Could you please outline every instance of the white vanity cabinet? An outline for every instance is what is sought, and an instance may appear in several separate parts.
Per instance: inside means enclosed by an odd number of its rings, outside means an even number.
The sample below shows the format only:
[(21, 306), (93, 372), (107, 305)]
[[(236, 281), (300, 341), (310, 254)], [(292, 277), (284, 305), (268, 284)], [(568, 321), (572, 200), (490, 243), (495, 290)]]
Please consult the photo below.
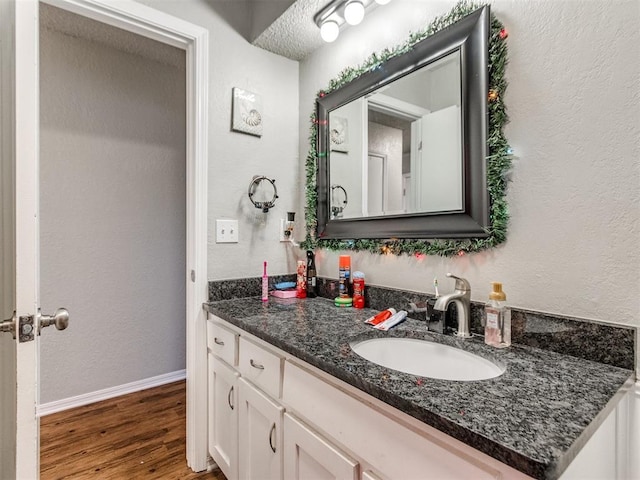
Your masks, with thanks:
[[(313, 479), (368, 480), (411, 479), (458, 480), (463, 478), (525, 480), (527, 475), (430, 426), (281, 350), (212, 315), (208, 324), (210, 348), (209, 399), (209, 451), (228, 479), (301, 480)], [(640, 441), (633, 425), (640, 426), (640, 393), (627, 395), (586, 444), (560, 479), (595, 478), (588, 474), (604, 474), (609, 480), (637, 478), (638, 456), (634, 450)], [(211, 345), (235, 365), (221, 361), (211, 349)], [(236, 346), (236, 350), (229, 349), (229, 344)]]
[(248, 340), (231, 326), (226, 326), (214, 317), (207, 323), (208, 363), (208, 448), (211, 456), (229, 480), (245, 479), (282, 480), (283, 459), (282, 448), (282, 429), (284, 408), (277, 401), (281, 390), (282, 358), (262, 346)]
[(290, 414), (286, 412), (284, 423), (285, 438), (284, 443), (284, 453), (285, 459), (284, 478), (288, 480), (304, 480), (315, 479), (338, 480), (359, 480), (359, 463), (347, 455), (315, 431)]
[(240, 457), (239, 470), (239, 479), (244, 480), (278, 480), (282, 479), (282, 429), (284, 408), (245, 380), (243, 377), (239, 379), (239, 433), (238, 437)]
[(228, 480), (234, 480), (238, 478), (238, 383), (239, 373), (209, 352), (208, 373), (209, 391), (208, 426), (208, 446), (210, 455), (225, 474)]
[(237, 366), (238, 334), (216, 323), (207, 322), (208, 362), (208, 452), (224, 473), (228, 480), (236, 480), (238, 476), (238, 383), (239, 374), (234, 367)]

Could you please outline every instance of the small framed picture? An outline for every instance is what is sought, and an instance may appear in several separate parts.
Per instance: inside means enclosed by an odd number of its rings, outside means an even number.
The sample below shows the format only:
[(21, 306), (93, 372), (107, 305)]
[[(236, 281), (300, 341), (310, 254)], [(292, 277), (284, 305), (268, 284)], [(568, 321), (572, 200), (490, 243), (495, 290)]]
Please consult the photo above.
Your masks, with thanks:
[(331, 116), (329, 128), (330, 128), (330, 146), (332, 151), (348, 153), (349, 148), (348, 147), (349, 140), (348, 131), (348, 121), (346, 118), (342, 117)]
[(262, 116), (262, 103), (261, 96), (257, 94), (240, 88), (234, 87), (232, 90), (233, 99), (232, 108), (232, 130), (257, 136), (261, 136), (263, 131)]

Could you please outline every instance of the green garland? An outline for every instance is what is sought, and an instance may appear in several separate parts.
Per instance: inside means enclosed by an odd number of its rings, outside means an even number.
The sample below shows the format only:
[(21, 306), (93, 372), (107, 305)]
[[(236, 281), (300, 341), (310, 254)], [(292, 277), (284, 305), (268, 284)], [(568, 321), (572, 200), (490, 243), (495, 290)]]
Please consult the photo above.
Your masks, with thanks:
[[(430, 255), (451, 256), (477, 252), (497, 246), (505, 241), (509, 217), (506, 195), (507, 174), (511, 166), (511, 150), (503, 132), (504, 127), (508, 121), (505, 105), (502, 99), (507, 86), (504, 76), (507, 60), (506, 31), (495, 15), (491, 14), (491, 22), (489, 44), (489, 118), (487, 170), (487, 185), (490, 198), (490, 213), (491, 225), (488, 231), (489, 236), (481, 239), (447, 240), (397, 239), (382, 240), (372, 239), (336, 240), (316, 238), (317, 225), (316, 208), (317, 203), (316, 176), (318, 157), (317, 147), (318, 125), (315, 110), (311, 116), (310, 147), (306, 160), (306, 203), (305, 218), (307, 231), (306, 240), (300, 244), (303, 249), (325, 248), (331, 250), (343, 250), (366, 251), (377, 254), (412, 255)], [(425, 30), (411, 34), (404, 44), (372, 54), (360, 67), (347, 67), (334, 79), (330, 81), (328, 88), (318, 93), (319, 97), (338, 89), (391, 58), (411, 50), (416, 43), (451, 25), (482, 6), (471, 1), (462, 0), (447, 14), (436, 18)]]

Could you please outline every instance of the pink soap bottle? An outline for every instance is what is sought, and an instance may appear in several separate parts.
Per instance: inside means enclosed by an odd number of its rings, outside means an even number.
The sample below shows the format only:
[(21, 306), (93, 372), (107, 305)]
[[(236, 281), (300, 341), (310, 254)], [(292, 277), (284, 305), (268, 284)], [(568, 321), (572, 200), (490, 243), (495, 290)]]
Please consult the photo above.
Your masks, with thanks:
[(267, 265), (267, 261), (264, 261), (263, 264), (262, 288), (261, 297), (262, 301), (268, 301), (268, 286)]

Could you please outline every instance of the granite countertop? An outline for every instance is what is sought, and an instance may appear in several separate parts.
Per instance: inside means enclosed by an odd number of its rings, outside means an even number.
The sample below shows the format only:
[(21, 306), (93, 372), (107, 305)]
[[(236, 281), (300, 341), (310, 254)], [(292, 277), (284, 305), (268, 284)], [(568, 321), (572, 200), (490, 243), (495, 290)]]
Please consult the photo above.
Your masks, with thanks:
[[(515, 345), (506, 349), (496, 349), (486, 346), (481, 337), (465, 340), (426, 331), (425, 323), (410, 319), (387, 332), (381, 332), (362, 322), (377, 311), (369, 309), (338, 308), (328, 299), (271, 299), (264, 304), (258, 296), (205, 303), (205, 309), (215, 315), (296, 357), (532, 477), (542, 479), (557, 479), (619, 399), (622, 391), (633, 383), (633, 371), (534, 348)], [(377, 365), (355, 354), (348, 345), (351, 341), (385, 336), (422, 338), (457, 347), (482, 356), (506, 367), (505, 374), (493, 379), (468, 382), (440, 380), (406, 374)]]

